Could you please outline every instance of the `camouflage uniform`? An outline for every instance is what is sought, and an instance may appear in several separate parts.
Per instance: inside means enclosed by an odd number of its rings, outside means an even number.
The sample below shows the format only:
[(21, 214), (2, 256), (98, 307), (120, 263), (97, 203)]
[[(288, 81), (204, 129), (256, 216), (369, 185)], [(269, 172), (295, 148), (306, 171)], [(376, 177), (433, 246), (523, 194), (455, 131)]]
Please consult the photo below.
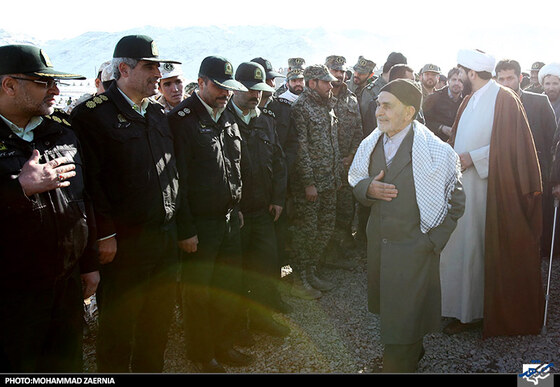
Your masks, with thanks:
[[(291, 113), (298, 139), (298, 149), (293, 179), (292, 192), (294, 200), (295, 220), (295, 230), (293, 240), (296, 256), (296, 270), (305, 269), (306, 266), (315, 265), (322, 255), (334, 229), (336, 213), (336, 193), (341, 185), (341, 165), (338, 146), (337, 119), (333, 107), (336, 100), (332, 99), (326, 101), (314, 90), (306, 88), (293, 105)], [(305, 199), (305, 187), (313, 185), (317, 188), (318, 194), (318, 199), (314, 203)]]
[[(360, 106), (360, 110), (363, 114), (366, 111), (370, 101), (374, 99), (371, 89), (371, 85), (376, 81), (376, 77), (372, 76), (367, 79), (366, 83), (362, 86), (357, 86), (351, 79), (348, 86), (351, 92), (353, 92), (356, 96)], [(375, 68), (376, 63), (370, 60), (366, 59), (362, 56), (360, 56), (357, 63), (353, 67), (354, 71), (364, 74), (372, 74)]]
[(342, 159), (348, 157), (353, 157), (362, 139), (363, 129), (357, 97), (343, 83), (334, 108), (335, 114), (338, 119), (338, 138), (339, 152), (341, 159), (341, 174), (342, 187), (337, 193), (337, 204), (336, 219), (337, 239), (342, 239), (351, 229), (351, 225), (354, 214), (354, 200), (352, 190), (348, 183), (347, 177), (348, 169), (342, 165)]
[[(302, 58), (289, 58), (288, 63), (288, 65), (289, 71), (296, 70), (303, 70), (305, 66), (305, 60)], [(277, 97), (281, 95), (288, 90), (288, 86), (287, 83), (289, 79), (289, 77), (288, 77), (285, 82), (285, 83), (279, 86), (276, 90), (273, 95)]]

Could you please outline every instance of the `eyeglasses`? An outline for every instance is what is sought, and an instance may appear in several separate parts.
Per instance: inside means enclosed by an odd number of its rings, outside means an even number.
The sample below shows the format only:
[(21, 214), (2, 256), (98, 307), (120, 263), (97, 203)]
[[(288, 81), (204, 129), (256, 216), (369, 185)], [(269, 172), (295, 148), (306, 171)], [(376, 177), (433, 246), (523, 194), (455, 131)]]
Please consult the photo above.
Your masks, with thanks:
[(33, 82), (37, 84), (42, 85), (45, 89), (49, 89), (54, 87), (57, 86), (67, 86), (69, 85), (65, 83), (61, 83), (58, 79), (48, 79), (44, 80), (38, 79), (32, 79), (13, 76), (11, 76), (11, 78)]

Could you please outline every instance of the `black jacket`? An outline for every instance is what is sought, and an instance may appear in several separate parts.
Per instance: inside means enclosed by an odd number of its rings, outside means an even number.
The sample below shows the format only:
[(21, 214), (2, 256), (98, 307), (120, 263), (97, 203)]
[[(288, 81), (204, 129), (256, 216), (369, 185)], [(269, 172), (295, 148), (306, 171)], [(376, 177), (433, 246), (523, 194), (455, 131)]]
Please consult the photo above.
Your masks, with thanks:
[(259, 116), (252, 118), (248, 125), (239, 117), (230, 101), (227, 108), (234, 116), (240, 130), (242, 141), (241, 173), (243, 186), (240, 208), (244, 215), (248, 215), (266, 212), (271, 204), (278, 205), (284, 207), (287, 185), (287, 170), (284, 154), (280, 145), (278, 135), (276, 131), (276, 121), (270, 112), (258, 111)]
[[(47, 288), (52, 286), (56, 280), (68, 276), (79, 262), (82, 274), (98, 270), (95, 242), (95, 225), (91, 208), (84, 189), (82, 160), (79, 143), (69, 124), (69, 118), (64, 112), (56, 111), (52, 116), (43, 116), (43, 121), (34, 131), (34, 139), (31, 143), (21, 139), (13, 133), (3, 120), (0, 120), (0, 200), (2, 207), (0, 214), (0, 257), (2, 264), (0, 279), (0, 288)], [(31, 156), (33, 149), (37, 149), (40, 154), (40, 163), (45, 163), (59, 157), (65, 157), (75, 164), (76, 176), (68, 179), (71, 185), (26, 197), (18, 181), (18, 176), (23, 166)]]
[(444, 141), (448, 140), (449, 136), (443, 133), (440, 128), (441, 125), (452, 127), (456, 117), (458, 109), (463, 99), (462, 95), (456, 102), (450, 96), (449, 98), (448, 86), (444, 87), (444, 88), (437, 90), (426, 98), (423, 103), (423, 109), (426, 125), (430, 130)]
[(291, 117), (291, 102), (283, 98), (278, 98), (274, 97), (270, 103), (263, 110), (264, 113), (271, 115), (276, 119), (276, 131), (278, 135), (280, 145), (285, 155), (288, 172), (288, 176), (292, 172), (295, 161), (297, 155), (298, 145), (297, 135)]
[(176, 153), (180, 179), (180, 195), (182, 204), (178, 214), (178, 236), (180, 241), (198, 235), (194, 221), (197, 217), (222, 219), (233, 211), (239, 210), (239, 205), (241, 198), (241, 172), (240, 168), (241, 154), (241, 136), (234, 116), (226, 109), (216, 124), (212, 119), (195, 92), (168, 113), (169, 123), (174, 137)]
[(99, 238), (116, 234), (123, 237), (136, 234), (145, 229), (166, 229), (173, 228), (178, 204), (178, 173), (175, 160), (172, 135), (162, 106), (156, 102), (150, 101), (144, 117), (134, 111), (118, 89), (115, 82), (106, 92), (79, 105), (72, 112), (72, 123), (82, 143), (86, 165), (86, 185), (94, 203)]

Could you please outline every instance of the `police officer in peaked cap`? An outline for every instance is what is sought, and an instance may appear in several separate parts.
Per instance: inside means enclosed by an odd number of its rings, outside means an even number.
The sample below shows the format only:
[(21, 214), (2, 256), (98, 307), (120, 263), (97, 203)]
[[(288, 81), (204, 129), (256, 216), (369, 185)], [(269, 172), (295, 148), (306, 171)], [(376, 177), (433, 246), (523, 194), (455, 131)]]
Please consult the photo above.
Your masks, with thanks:
[(248, 315), (248, 326), (250, 330), (262, 331), (274, 336), (283, 337), (289, 333), (289, 328), (274, 319), (271, 310), (277, 310), (285, 306), (279, 291), (280, 267), (276, 250), (277, 243), (275, 225), (282, 213), (285, 206), (287, 183), (287, 167), (276, 129), (276, 121), (270, 113), (259, 109), (258, 104), (263, 92), (274, 91), (265, 81), (266, 76), (264, 67), (254, 62), (240, 63), (234, 77), (250, 90), (246, 92), (236, 91), (228, 106), (229, 110), (234, 114), (240, 129), (242, 144), (241, 170), (243, 181), (243, 196), (240, 204), (244, 219), (245, 225), (241, 230), (243, 259), (245, 279), (244, 283), (247, 296), (251, 301), (247, 303)]
[(79, 105), (72, 112), (73, 126), (81, 140), (88, 163), (86, 174), (93, 199), (97, 228), (102, 280), (98, 294), (99, 316), (99, 328), (97, 342), (98, 372), (162, 372), (165, 348), (175, 302), (178, 263), (176, 225), (175, 221), (178, 205), (178, 175), (171, 133), (163, 107), (151, 98), (157, 94), (161, 63), (180, 63), (160, 58), (156, 42), (147, 35), (128, 35), (119, 40), (114, 49), (112, 64), (114, 79), (106, 92)]
[(60, 94), (59, 79), (85, 79), (80, 75), (55, 70), (47, 54), (39, 47), (28, 45), (7, 45), (0, 47), (0, 199), (2, 206), (0, 216), (0, 255), (3, 261), (0, 276), (0, 371), (4, 373), (82, 373), (83, 300), (95, 293), (99, 280), (98, 264), (95, 248), (95, 227), (84, 182), (83, 155), (77, 138), (70, 125), (69, 115), (55, 108), (55, 98)]
[(241, 136), (234, 114), (226, 108), (233, 91), (249, 91), (246, 87), (234, 78), (234, 70), (230, 61), (220, 56), (209, 56), (202, 61), (199, 72), (198, 89), (173, 109), (168, 116), (174, 139), (178, 165), (181, 206), (177, 217), (179, 242), (182, 264), (180, 280), (181, 297), (184, 309), (189, 311), (189, 318), (185, 319), (184, 329), (187, 355), (204, 373), (225, 373), (224, 364), (236, 366), (247, 365), (253, 361), (253, 357), (235, 349), (233, 344), (242, 325), (242, 276), (241, 236), (242, 214), (240, 210), (241, 190)]

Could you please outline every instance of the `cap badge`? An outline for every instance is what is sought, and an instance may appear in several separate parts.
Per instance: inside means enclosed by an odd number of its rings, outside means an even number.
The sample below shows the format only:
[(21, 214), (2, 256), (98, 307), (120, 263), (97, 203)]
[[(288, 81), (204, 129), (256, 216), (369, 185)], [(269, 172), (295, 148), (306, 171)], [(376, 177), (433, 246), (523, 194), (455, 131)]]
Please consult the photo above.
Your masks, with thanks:
[(155, 57), (159, 56), (158, 48), (155, 42), (156, 41), (152, 41), (151, 43), (151, 47), (152, 55)]
[(230, 62), (226, 62), (225, 65), (225, 74), (228, 75), (233, 75), (233, 67)]
[(367, 64), (366, 60), (364, 59), (360, 59), (359, 61), (359, 65), (362, 66), (366, 66)]
[(254, 74), (255, 79), (263, 80), (263, 75), (261, 69), (257, 68), (255, 70), (255, 76)]
[(172, 72), (174, 69), (175, 68), (173, 63), (171, 63), (167, 62), (163, 64), (163, 69), (168, 72)]
[(53, 67), (53, 65), (51, 61), (47, 54), (41, 48), (40, 53), (41, 57), (43, 61), (47, 67)]

